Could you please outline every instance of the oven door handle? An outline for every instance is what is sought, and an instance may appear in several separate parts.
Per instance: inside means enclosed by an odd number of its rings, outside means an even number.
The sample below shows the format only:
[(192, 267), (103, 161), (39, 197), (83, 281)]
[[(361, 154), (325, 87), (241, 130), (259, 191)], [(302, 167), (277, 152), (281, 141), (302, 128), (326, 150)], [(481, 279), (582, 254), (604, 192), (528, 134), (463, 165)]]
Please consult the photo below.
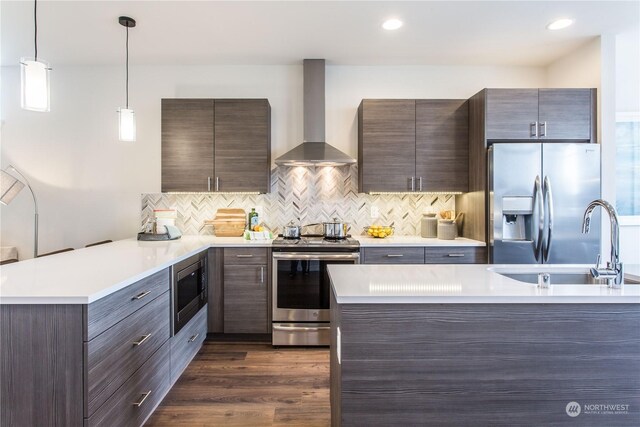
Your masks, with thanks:
[(358, 253), (332, 254), (322, 253), (273, 253), (273, 259), (292, 260), (360, 260), (360, 254)]
[(287, 326), (273, 325), (273, 330), (284, 331), (311, 331), (330, 330), (329, 326), (323, 327), (325, 326), (311, 327), (289, 326)]

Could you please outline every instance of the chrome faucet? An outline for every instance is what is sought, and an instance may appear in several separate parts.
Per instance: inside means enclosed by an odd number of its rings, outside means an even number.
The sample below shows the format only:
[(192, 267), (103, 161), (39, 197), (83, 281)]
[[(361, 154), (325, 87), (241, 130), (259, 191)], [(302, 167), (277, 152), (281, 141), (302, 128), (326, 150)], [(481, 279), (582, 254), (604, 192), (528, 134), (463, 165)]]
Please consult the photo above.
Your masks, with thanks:
[(623, 265), (620, 261), (619, 244), (619, 224), (616, 209), (607, 201), (600, 199), (596, 199), (589, 204), (584, 213), (582, 228), (582, 233), (589, 233), (591, 218), (594, 209), (599, 206), (606, 210), (609, 216), (611, 231), (611, 242), (610, 240), (611, 251), (610, 262), (608, 262), (606, 268), (599, 268), (600, 255), (598, 255), (598, 260), (595, 267), (590, 269), (592, 277), (596, 279), (607, 279), (607, 287), (618, 289), (622, 288), (624, 274), (623, 269)]

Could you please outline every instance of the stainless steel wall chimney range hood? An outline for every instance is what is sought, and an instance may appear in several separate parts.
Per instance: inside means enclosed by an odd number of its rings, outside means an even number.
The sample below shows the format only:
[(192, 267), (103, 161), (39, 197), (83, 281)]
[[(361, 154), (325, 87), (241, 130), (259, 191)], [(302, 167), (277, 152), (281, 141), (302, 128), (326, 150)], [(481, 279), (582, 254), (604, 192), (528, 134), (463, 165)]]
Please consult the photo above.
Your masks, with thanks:
[(356, 160), (329, 144), (325, 143), (325, 59), (305, 59), (303, 63), (304, 95), (303, 111), (304, 117), (304, 142), (275, 160), (276, 165), (293, 166), (339, 166), (356, 163)]

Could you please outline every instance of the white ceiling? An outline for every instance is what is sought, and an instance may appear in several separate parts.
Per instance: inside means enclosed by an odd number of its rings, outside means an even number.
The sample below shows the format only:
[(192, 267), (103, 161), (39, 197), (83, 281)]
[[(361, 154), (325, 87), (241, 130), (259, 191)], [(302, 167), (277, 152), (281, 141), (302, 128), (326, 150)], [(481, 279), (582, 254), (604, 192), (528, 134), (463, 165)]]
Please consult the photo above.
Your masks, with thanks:
[[(489, 2), (381, 1), (375, 2), (353, 1), (283, 1), (279, 2), (211, 1), (42, 1), (38, 3), (39, 56), (55, 65), (72, 64), (119, 64), (123, 62), (125, 29), (116, 22), (119, 15), (129, 15), (138, 21), (138, 26), (130, 31), (131, 64), (297, 64), (304, 58), (326, 58), (329, 64), (372, 65), (439, 64), (544, 66), (600, 34), (621, 31), (640, 22), (640, 1), (497, 1)], [(1, 21), (1, 65), (15, 65), (20, 56), (33, 56), (33, 1), (2, 1), (0, 5)], [(545, 29), (546, 24), (559, 17), (572, 17), (576, 23), (567, 29), (554, 32)], [(390, 17), (400, 18), (405, 24), (400, 30), (389, 32), (381, 29), (381, 22)]]

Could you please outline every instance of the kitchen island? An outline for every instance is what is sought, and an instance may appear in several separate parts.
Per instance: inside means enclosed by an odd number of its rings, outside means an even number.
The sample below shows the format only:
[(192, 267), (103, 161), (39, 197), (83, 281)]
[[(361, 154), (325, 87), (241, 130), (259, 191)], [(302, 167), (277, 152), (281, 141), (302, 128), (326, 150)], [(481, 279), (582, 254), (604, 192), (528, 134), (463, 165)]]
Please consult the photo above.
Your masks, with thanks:
[(473, 265), (359, 265), (329, 267), (332, 289), (331, 314), (331, 393), (332, 426), (439, 425), (623, 425), (640, 426), (640, 285), (627, 285), (621, 290), (608, 289), (605, 285), (552, 285), (547, 290), (496, 273), (501, 266)]

